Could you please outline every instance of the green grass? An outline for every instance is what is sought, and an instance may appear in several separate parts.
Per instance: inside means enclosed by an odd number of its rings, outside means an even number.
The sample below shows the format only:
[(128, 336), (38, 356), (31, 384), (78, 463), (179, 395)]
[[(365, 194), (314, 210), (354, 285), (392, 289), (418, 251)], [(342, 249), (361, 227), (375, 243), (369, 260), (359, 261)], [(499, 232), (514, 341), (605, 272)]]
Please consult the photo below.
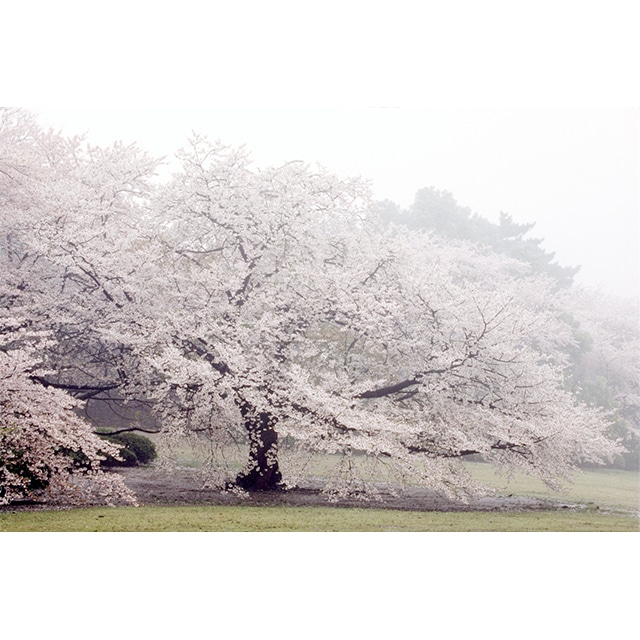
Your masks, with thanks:
[(573, 512), (518, 512), (514, 513), (478, 512), (462, 513), (424, 512), (409, 512), (375, 509), (353, 509), (322, 507), (189, 506), (185, 507), (142, 507), (75, 509), (77, 510), (6, 513), (0, 515), (0, 531), (123, 532), (173, 532), (196, 531), (219, 532), (280, 531), (344, 532), (407, 531), (413, 532), (514, 531), (638, 531), (638, 519), (631, 516), (622, 514), (601, 514), (593, 511)]
[(539, 480), (522, 474), (516, 474), (514, 478), (508, 482), (503, 478), (498, 476), (490, 465), (481, 463), (467, 463), (468, 468), (475, 480), (496, 489), (503, 495), (510, 494), (582, 504), (588, 507), (608, 510), (638, 512), (640, 508), (640, 473), (636, 472), (611, 469), (598, 469), (579, 471), (573, 475), (573, 481), (561, 492), (552, 491)]

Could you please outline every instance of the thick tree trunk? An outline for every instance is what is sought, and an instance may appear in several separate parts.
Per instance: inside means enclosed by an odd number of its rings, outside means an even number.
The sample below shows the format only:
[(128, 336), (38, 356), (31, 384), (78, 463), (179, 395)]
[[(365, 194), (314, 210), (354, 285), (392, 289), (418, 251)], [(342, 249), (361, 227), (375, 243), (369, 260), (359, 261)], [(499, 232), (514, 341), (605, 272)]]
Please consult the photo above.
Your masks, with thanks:
[(275, 429), (276, 419), (268, 413), (255, 413), (243, 410), (243, 414), (250, 441), (249, 464), (249, 470), (239, 474), (236, 479), (236, 484), (246, 490), (251, 491), (272, 491), (280, 488), (282, 479), (278, 462), (278, 435)]

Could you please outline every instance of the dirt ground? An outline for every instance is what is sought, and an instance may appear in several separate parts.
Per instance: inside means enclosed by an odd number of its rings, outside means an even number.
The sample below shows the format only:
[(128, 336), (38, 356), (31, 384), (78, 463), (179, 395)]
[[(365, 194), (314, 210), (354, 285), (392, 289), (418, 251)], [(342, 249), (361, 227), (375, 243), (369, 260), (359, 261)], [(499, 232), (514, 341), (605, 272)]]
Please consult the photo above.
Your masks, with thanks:
[(337, 502), (333, 502), (321, 492), (321, 485), (310, 480), (303, 486), (285, 491), (246, 494), (243, 498), (231, 493), (202, 487), (202, 481), (195, 469), (164, 470), (159, 468), (136, 467), (117, 470), (125, 479), (126, 483), (136, 494), (141, 505), (271, 505), (306, 506), (361, 507), (425, 511), (528, 511), (579, 508), (575, 505), (555, 501), (521, 497), (483, 496), (467, 503), (450, 499), (425, 488), (406, 488), (398, 495), (393, 495), (393, 488), (379, 486), (380, 497), (366, 501), (342, 498)]
[[(204, 487), (202, 477), (196, 469), (187, 468), (169, 469), (151, 466), (143, 467), (121, 468), (110, 472), (122, 475), (127, 485), (136, 495), (139, 505), (173, 506), (186, 505), (309, 506), (377, 508), (418, 511), (491, 511), (506, 512), (554, 510), (559, 509), (582, 509), (581, 505), (552, 500), (513, 496), (488, 495), (465, 501), (455, 500), (425, 488), (377, 485), (378, 496), (367, 500), (355, 498), (339, 498), (336, 502), (322, 492), (322, 484), (311, 479), (306, 481), (304, 485), (292, 489), (270, 492), (245, 493), (241, 495)], [(0, 511), (15, 511), (68, 508), (71, 506), (58, 503), (36, 502), (27, 501), (0, 506)]]

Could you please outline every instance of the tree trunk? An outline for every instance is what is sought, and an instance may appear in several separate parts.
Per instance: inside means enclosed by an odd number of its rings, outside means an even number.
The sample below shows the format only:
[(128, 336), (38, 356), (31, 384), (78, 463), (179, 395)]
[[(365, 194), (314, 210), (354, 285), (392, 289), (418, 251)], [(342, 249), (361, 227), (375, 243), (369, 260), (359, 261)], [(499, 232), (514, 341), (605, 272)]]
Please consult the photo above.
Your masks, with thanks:
[(247, 491), (272, 491), (280, 488), (282, 479), (278, 462), (278, 434), (274, 427), (277, 421), (270, 413), (255, 413), (244, 408), (242, 412), (245, 422), (245, 427), (249, 433), (250, 446), (248, 470), (240, 473), (236, 479), (236, 484)]

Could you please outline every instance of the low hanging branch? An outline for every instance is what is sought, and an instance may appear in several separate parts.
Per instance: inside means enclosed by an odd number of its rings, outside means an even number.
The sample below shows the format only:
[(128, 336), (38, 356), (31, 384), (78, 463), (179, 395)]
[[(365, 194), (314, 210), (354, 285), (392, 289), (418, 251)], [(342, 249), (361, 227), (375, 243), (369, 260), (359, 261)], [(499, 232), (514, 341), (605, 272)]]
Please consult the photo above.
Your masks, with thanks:
[(94, 431), (95, 435), (105, 436), (109, 436), (118, 435), (123, 433), (134, 432), (139, 432), (151, 434), (156, 434), (161, 433), (161, 430), (153, 430), (145, 429), (141, 427), (129, 427), (107, 432), (99, 431)]
[(380, 398), (400, 392), (409, 387), (419, 384), (420, 380), (416, 376), (416, 378), (406, 380), (395, 384), (361, 393), (356, 397), (360, 399), (367, 399)]
[(410, 387), (420, 384), (425, 376), (435, 374), (440, 374), (449, 372), (462, 366), (469, 360), (477, 356), (477, 353), (469, 353), (463, 358), (455, 360), (447, 367), (423, 371), (415, 375), (413, 378), (407, 379), (398, 383), (370, 390), (355, 396), (358, 399), (370, 399), (381, 398), (401, 392)]
[(120, 384), (114, 383), (103, 385), (76, 385), (68, 383), (59, 383), (48, 380), (44, 377), (32, 375), (31, 380), (39, 383), (46, 388), (50, 387), (67, 391), (71, 393), (80, 400), (87, 400), (94, 397), (102, 392), (109, 391), (119, 388)]

